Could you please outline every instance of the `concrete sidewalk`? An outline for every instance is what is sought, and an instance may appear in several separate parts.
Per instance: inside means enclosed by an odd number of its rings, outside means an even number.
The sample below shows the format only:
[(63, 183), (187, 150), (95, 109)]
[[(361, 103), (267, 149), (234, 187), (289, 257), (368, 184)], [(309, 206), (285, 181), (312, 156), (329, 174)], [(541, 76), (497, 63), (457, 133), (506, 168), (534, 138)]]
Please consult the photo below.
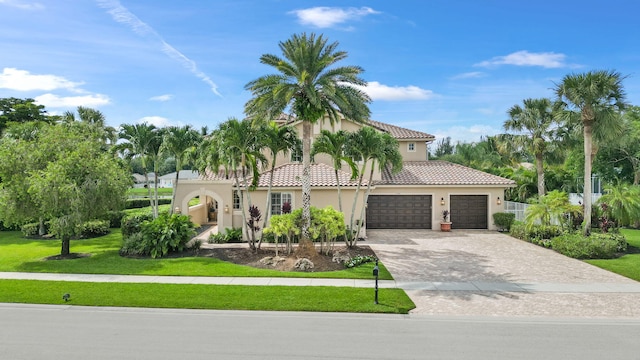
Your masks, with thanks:
[[(91, 282), (144, 283), (189, 284), (273, 286), (324, 286), (370, 288), (375, 287), (375, 280), (350, 279), (308, 278), (261, 277), (215, 277), (122, 275), (35, 273), (13, 272), (0, 272), (0, 279)], [(443, 282), (379, 280), (378, 284), (379, 288), (399, 288), (405, 290), (435, 291), (490, 292), (498, 293), (511, 292), (533, 293), (537, 292), (562, 293), (640, 293), (640, 283), (621, 284), (607, 283), (574, 284), (568, 283), (521, 283), (472, 281), (468, 282)]]

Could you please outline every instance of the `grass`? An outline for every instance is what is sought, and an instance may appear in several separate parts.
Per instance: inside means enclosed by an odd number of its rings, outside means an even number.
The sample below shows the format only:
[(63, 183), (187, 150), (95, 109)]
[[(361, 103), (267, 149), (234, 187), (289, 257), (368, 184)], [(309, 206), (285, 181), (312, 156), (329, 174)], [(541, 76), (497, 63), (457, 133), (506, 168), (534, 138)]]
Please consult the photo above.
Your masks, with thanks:
[[(211, 285), (146, 284), (134, 283), (98, 283), (24, 280), (0, 280), (0, 302), (100, 306), (174, 308), (236, 310), (301, 311), (379, 313), (407, 313), (416, 306), (401, 289), (381, 289), (379, 293), (379, 304), (375, 306), (373, 289), (334, 287), (255, 286)], [(61, 296), (67, 292), (71, 295), (69, 303), (63, 301)]]
[(628, 241), (630, 253), (616, 259), (598, 260), (586, 260), (586, 262), (604, 269), (624, 276), (640, 282), (640, 230), (622, 229), (621, 232)]
[[(145, 188), (131, 188), (127, 190), (127, 195), (130, 196), (148, 196), (148, 190)], [(158, 192), (159, 196), (168, 196), (172, 195), (173, 189), (171, 188), (163, 188), (159, 187)], [(154, 193), (154, 190), (152, 186), (151, 191), (152, 197)]]
[[(374, 263), (368, 263), (354, 268), (328, 272), (285, 272), (239, 265), (208, 257), (193, 257), (154, 259), (147, 258), (139, 259), (121, 257), (118, 252), (122, 242), (120, 230), (114, 228), (110, 234), (99, 238), (84, 240), (71, 240), (71, 252), (93, 254), (89, 257), (70, 260), (46, 261), (46, 257), (60, 254), (60, 240), (35, 240), (23, 238), (21, 232), (0, 232), (0, 271), (15, 272), (71, 273), (100, 274), (198, 276), (271, 277), (339, 278), (360, 279), (371, 279)], [(390, 272), (380, 263), (379, 279), (384, 280), (392, 279)]]

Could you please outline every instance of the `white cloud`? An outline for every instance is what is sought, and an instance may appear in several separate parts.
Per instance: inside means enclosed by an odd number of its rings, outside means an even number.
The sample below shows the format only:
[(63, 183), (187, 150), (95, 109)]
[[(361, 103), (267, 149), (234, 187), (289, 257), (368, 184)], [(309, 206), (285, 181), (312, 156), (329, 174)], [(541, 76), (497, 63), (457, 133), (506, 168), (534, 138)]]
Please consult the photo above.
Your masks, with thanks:
[(37, 90), (50, 91), (58, 89), (65, 89), (77, 92), (80, 92), (78, 86), (84, 83), (70, 81), (62, 77), (54, 75), (38, 75), (32, 74), (28, 71), (14, 68), (4, 68), (0, 76), (0, 88), (21, 91), (30, 91)]
[[(463, 126), (454, 126), (444, 130), (437, 131), (434, 135), (438, 141), (447, 137), (451, 137), (452, 143), (463, 142), (476, 142), (480, 141), (482, 137), (495, 135), (501, 132), (503, 130), (494, 128), (488, 125), (471, 125), (467, 127)], [(431, 146), (435, 149), (435, 147)]]
[(97, 107), (109, 104), (110, 100), (108, 96), (100, 94), (93, 94), (77, 96), (59, 96), (48, 92), (47, 94), (41, 95), (34, 98), (35, 102), (46, 107), (59, 108), (74, 108), (78, 106), (91, 107)]
[(45, 6), (40, 3), (36, 2), (27, 2), (16, 0), (0, 0), (0, 5), (3, 5), (20, 9), (25, 10), (44, 10)]
[(371, 98), (373, 100), (401, 101), (404, 100), (424, 100), (432, 98), (435, 94), (430, 90), (423, 89), (412, 85), (403, 87), (399, 86), (387, 86), (375, 81), (369, 82), (366, 87), (357, 87), (367, 93)]
[(208, 85), (214, 94), (221, 96), (217, 89), (217, 85), (203, 72), (198, 69), (197, 64), (165, 41), (153, 28), (141, 20), (126, 8), (120, 4), (119, 0), (96, 0), (99, 6), (106, 9), (115, 21), (129, 26), (137, 34), (144, 37), (152, 37), (156, 39), (160, 46), (160, 50), (170, 57), (178, 61), (185, 68)]
[(486, 61), (475, 64), (474, 66), (487, 67), (502, 65), (529, 66), (540, 66), (546, 68), (558, 68), (568, 66), (564, 62), (566, 55), (558, 53), (549, 52), (539, 53), (531, 53), (525, 50), (521, 51), (515, 52), (505, 56), (498, 56)]
[(456, 75), (450, 78), (453, 80), (467, 79), (474, 78), (481, 78), (486, 76), (486, 73), (482, 72), (466, 72), (468, 73), (464, 73)]
[(172, 125), (169, 119), (159, 116), (146, 116), (137, 120), (137, 123), (141, 124), (145, 123), (156, 126), (161, 128), (163, 127), (172, 126)]
[(354, 8), (354, 7), (345, 8), (333, 7), (315, 7), (311, 8), (295, 10), (288, 12), (296, 15), (300, 23), (304, 25), (311, 25), (320, 28), (328, 28), (338, 24), (344, 23), (348, 21), (358, 19), (371, 14), (379, 14), (380, 12), (376, 11), (369, 7)]
[(169, 94), (162, 94), (164, 95), (154, 96), (148, 99), (152, 101), (156, 101), (165, 102), (171, 100), (173, 97), (173, 95)]

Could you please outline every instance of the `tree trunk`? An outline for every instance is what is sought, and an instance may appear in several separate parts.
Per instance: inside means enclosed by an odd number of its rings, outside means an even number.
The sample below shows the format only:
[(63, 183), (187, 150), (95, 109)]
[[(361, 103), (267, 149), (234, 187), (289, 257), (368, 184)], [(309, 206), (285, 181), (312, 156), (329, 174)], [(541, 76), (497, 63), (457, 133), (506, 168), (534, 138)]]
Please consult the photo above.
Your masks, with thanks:
[(173, 184), (173, 191), (172, 196), (171, 207), (169, 212), (170, 214), (174, 214), (174, 209), (176, 206), (175, 202), (176, 198), (176, 192), (179, 179), (179, 171), (181, 170), (177, 170), (175, 180)]
[(311, 130), (311, 121), (303, 121), (303, 172), (301, 177), (302, 189), (302, 219), (301, 238), (296, 253), (300, 256), (309, 256), (316, 252), (310, 237), (309, 231), (311, 222), (310, 216), (311, 198), (310, 171)]
[(70, 237), (67, 235), (63, 235), (62, 238), (61, 251), (61, 255), (64, 256), (69, 255), (70, 253)]
[(584, 213), (584, 221), (583, 234), (586, 236), (590, 235), (591, 228), (592, 200), (591, 182), (592, 152), (592, 131), (593, 121), (583, 121), (584, 135), (584, 154), (585, 158), (584, 169), (584, 187), (583, 191)]
[(543, 164), (543, 154), (541, 153), (537, 153), (535, 154), (536, 160), (536, 167), (538, 180), (537, 183), (538, 191), (538, 195), (541, 196), (545, 195), (546, 190), (545, 189), (545, 180)]

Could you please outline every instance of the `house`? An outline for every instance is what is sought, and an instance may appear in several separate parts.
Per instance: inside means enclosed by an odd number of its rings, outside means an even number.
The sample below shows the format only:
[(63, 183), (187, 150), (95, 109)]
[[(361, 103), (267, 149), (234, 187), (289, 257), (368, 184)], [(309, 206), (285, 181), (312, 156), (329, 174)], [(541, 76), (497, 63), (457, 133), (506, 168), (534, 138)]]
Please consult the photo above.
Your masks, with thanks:
[[(166, 174), (158, 178), (158, 186), (162, 188), (172, 188), (176, 177), (176, 172), (171, 172), (173, 173)], [(192, 170), (180, 170), (179, 175), (179, 182), (183, 180), (190, 180), (199, 178), (199, 172)]]
[[(313, 125), (313, 136), (317, 137), (322, 129), (336, 131), (341, 130), (353, 132), (366, 125), (391, 135), (398, 140), (403, 160), (403, 169), (394, 175), (390, 171), (374, 169), (371, 192), (364, 210), (365, 229), (439, 229), (442, 211), (449, 210), (453, 229), (497, 229), (492, 220), (492, 213), (503, 211), (504, 190), (515, 185), (514, 181), (456, 164), (428, 159), (428, 145), (436, 139), (433, 135), (371, 120), (361, 124), (344, 119), (332, 125), (326, 120)], [(235, 188), (232, 179), (226, 178), (222, 171), (204, 173), (199, 179), (180, 181), (176, 192), (177, 202), (181, 209), (187, 209), (189, 200), (196, 196), (207, 200), (187, 210), (197, 224), (210, 220), (208, 210), (216, 211), (216, 218), (219, 228), (242, 227), (239, 198), (234, 192)], [(274, 214), (280, 213), (282, 204), (289, 202), (294, 210), (302, 206), (301, 182), (302, 164), (290, 155), (281, 154), (276, 161), (276, 167), (273, 174), (272, 209)], [(328, 155), (318, 154), (314, 159), (311, 169), (311, 201), (313, 206), (321, 208), (330, 205), (338, 209), (337, 186), (331, 160)], [(349, 222), (357, 182), (351, 179), (349, 167), (345, 165), (339, 173), (343, 208), (346, 222)], [(260, 176), (257, 188), (249, 194), (253, 203), (265, 214), (267, 190), (270, 174), (266, 172)], [(302, 136), (302, 122), (282, 116), (277, 122), (292, 124)], [(363, 206), (362, 202), (364, 191), (360, 191), (354, 219), (359, 219)]]

